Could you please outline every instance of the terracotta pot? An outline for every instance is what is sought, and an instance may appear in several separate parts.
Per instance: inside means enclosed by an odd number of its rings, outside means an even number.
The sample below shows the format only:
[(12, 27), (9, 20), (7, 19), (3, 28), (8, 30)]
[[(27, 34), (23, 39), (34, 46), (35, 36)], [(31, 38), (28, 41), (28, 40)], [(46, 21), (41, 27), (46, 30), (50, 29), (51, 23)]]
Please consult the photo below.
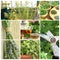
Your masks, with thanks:
[(32, 56), (30, 55), (21, 55), (21, 59), (32, 59)]

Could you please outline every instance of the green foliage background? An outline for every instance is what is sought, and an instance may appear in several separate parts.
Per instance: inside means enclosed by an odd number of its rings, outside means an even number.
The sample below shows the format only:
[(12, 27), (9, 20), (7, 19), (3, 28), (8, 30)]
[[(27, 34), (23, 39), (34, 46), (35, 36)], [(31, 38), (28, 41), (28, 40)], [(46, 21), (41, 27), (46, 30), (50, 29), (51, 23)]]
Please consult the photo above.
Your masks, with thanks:
[(39, 41), (38, 40), (32, 41), (34, 40), (21, 40), (21, 55), (32, 55), (33, 59), (38, 59), (39, 57)]
[(58, 36), (59, 34), (59, 21), (41, 21), (41, 33), (44, 33), (45, 34), (49, 29), (53, 34), (54, 35)]
[[(53, 35), (58, 36), (59, 34), (59, 21), (41, 21), (41, 28), (40, 26), (41, 30), (41, 33), (46, 34), (46, 33), (49, 29), (53, 34)], [(42, 38), (40, 40), (41, 53), (40, 54), (42, 59), (52, 59), (54, 55), (53, 56), (53, 51), (50, 43)], [(58, 40), (57, 45), (59, 45), (59, 41)], [(47, 54), (46, 55), (46, 53), (47, 53)]]

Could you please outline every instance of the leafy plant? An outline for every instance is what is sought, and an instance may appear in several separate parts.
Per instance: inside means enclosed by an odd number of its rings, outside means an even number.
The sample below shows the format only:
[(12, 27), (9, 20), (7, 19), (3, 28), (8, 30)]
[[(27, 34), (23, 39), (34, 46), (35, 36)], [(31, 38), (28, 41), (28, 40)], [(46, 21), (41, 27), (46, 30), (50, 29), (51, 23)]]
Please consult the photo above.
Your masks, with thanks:
[(51, 14), (57, 14), (57, 11), (53, 10), (52, 9)]
[(2, 21), (2, 25), (5, 30), (7, 28), (10, 27), (10, 23), (7, 19), (6, 21)]
[(7, 19), (6, 21), (2, 21), (2, 26), (4, 29), (6, 33), (6, 41), (3, 41), (3, 58), (6, 59), (18, 59), (19, 55), (19, 51), (15, 42), (14, 41), (12, 36), (9, 30), (6, 29), (10, 27), (10, 23)]
[(35, 21), (37, 22), (30, 22), (29, 25), (32, 26), (32, 33), (39, 33), (39, 21)]
[(53, 53), (52, 55), (53, 51), (49, 42), (41, 38), (40, 41), (41, 54), (41, 59), (52, 59), (53, 55)]
[(40, 55), (41, 57), (39, 58), (43, 59), (47, 59), (47, 53), (43, 52), (41, 52)]
[(3, 58), (6, 59), (18, 59), (19, 57), (19, 51), (17, 46), (13, 40), (7, 39), (9, 40), (4, 41), (3, 46)]
[(30, 55), (34, 58), (39, 58), (39, 42), (38, 41), (28, 40), (21, 40), (21, 55)]
[(19, 19), (14, 8), (14, 11), (12, 8), (9, 13), (9, 15), (8, 19), (10, 20), (14, 20)]
[[(15, 8), (11, 8), (5, 11), (1, 11), (3, 12), (1, 13), (5, 13), (4, 16), (6, 18), (9, 20), (13, 20), (26, 19), (34, 19), (36, 15), (36, 8), (32, 8), (27, 6), (28, 3), (27, 0), (25, 6), (27, 7), (21, 6), (22, 4), (20, 2), (20, 6), (18, 2), (15, 3), (16, 7)], [(8, 13), (6, 11), (10, 11)], [(1, 9), (2, 10), (5, 8)], [(7, 7), (6, 6), (6, 8), (7, 8)], [(3, 18), (3, 17), (2, 16), (2, 18)]]
[(55, 6), (59, 5), (59, 1), (52, 1), (49, 3), (53, 6)]
[(30, 34), (25, 34), (25, 36), (27, 39), (30, 38)]
[(41, 3), (40, 9), (46, 9), (47, 10), (51, 7), (49, 3), (45, 2), (42, 4)]
[(49, 12), (46, 11), (48, 10), (45, 10), (41, 9), (40, 11), (40, 15), (44, 15)]
[(45, 33), (44, 34), (49, 30), (54, 34), (52, 35), (59, 36), (59, 22), (57, 21), (52, 22), (54, 21), (42, 21), (41, 24), (41, 33)]
[[(59, 26), (59, 22), (58, 21), (55, 21), (53, 22), (53, 21), (41, 21), (41, 33), (46, 34), (47, 31), (50, 30), (53, 33), (53, 35), (55, 35), (55, 36), (59, 36), (59, 27), (58, 27)], [(40, 48), (41, 48), (41, 53), (42, 55), (41, 55), (41, 58), (43, 59), (43, 58), (52, 59), (54, 55), (53, 55), (53, 51), (50, 43), (51, 43), (42, 38), (40, 38)], [(56, 44), (59, 46), (59, 41)], [(47, 55), (44, 54), (47, 53)], [(43, 53), (43, 54), (42, 53)]]

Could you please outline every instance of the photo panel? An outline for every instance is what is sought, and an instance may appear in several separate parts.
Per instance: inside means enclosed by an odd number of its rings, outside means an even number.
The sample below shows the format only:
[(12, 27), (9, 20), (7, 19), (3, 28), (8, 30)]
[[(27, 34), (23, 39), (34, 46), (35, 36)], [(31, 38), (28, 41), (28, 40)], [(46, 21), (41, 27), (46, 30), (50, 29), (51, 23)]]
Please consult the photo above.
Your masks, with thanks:
[(3, 45), (2, 52), (3, 50), (2, 57), (3, 55), (2, 59), (19, 59), (20, 55), (19, 57), (20, 52), (19, 48), (20, 50), (20, 42), (19, 44), (20, 41), (19, 40), (7, 39), (5, 40), (4, 38), (2, 41), (2, 47)]
[(21, 19), (20, 25), (21, 23), (20, 28), (20, 34), (21, 32), (20, 37), (21, 35), (20, 39), (39, 39), (39, 21), (37, 20), (29, 20), (31, 21), (24, 20), (26, 21), (22, 20)]
[[(27, 0), (23, 0), (25, 1), (19, 0), (13, 0), (15, 1), (11, 0), (7, 1), (9, 0), (1, 0), (1, 20), (19, 20), (24, 19), (22, 20), (29, 19), (35, 19), (37, 15), (37, 1), (29, 0), (31, 1)], [(38, 19), (38, 18), (37, 17), (37, 19)]]
[(54, 20), (58, 21), (59, 19), (59, 1), (37, 1), (37, 5), (40, 13), (39, 12), (40, 16), (40, 20)]
[(21, 40), (21, 59), (39, 59), (39, 54), (40, 46), (39, 48), (40, 42), (39, 40)]
[(7, 20), (3, 20), (2, 23), (2, 30), (1, 28), (2, 32), (2, 39), (20, 39), (20, 32), (19, 34), (20, 30), (20, 21), (12, 21), (14, 20), (11, 21)]
[(59, 59), (59, 21), (41, 21), (41, 28), (40, 41), (41, 54), (40, 57), (41, 55), (41, 59)]

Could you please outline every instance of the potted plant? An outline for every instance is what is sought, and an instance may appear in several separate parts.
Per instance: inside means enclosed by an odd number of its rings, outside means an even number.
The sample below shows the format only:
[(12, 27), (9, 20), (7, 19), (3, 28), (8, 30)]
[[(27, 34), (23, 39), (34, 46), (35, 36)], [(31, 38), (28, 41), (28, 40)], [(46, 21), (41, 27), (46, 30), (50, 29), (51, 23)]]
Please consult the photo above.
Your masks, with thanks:
[(50, 3), (48, 2), (42, 2), (44, 3), (40, 5), (40, 9), (44, 9), (49, 10), (51, 9)]
[(46, 17), (48, 13), (47, 10), (45, 10), (41, 9), (40, 11), (40, 15), (43, 19), (44, 18)]
[(29, 27), (30, 25), (32, 29), (32, 33), (39, 33), (39, 21), (37, 21), (33, 20), (32, 22), (32, 19), (29, 23)]
[(32, 56), (30, 55), (21, 55), (21, 59), (32, 59)]
[(38, 59), (39, 57), (39, 45), (38, 41), (28, 40), (21, 40), (21, 57), (20, 55), (21, 59), (35, 59), (33, 58)]
[(55, 10), (51, 10), (51, 14), (55, 15), (56, 13), (57, 15), (57, 11)]
[(52, 19), (55, 20), (59, 20), (59, 12), (58, 14), (59, 9), (58, 11), (59, 7), (57, 6), (51, 9), (49, 14)]
[(50, 4), (53, 8), (54, 7), (58, 5), (59, 5), (59, 1), (51, 1)]

